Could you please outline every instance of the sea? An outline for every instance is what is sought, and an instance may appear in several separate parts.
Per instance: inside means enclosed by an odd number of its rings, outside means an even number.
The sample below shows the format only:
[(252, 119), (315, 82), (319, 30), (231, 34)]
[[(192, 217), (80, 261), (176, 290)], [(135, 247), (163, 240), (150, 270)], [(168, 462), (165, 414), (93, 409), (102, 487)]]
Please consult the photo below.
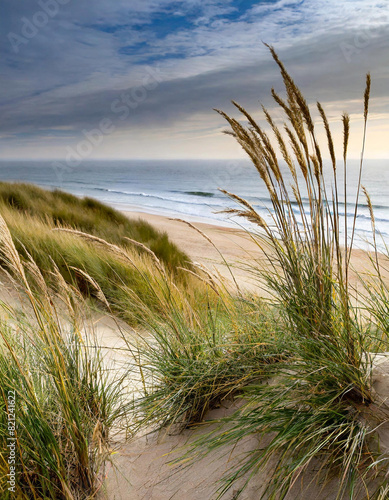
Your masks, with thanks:
[[(272, 210), (269, 195), (254, 166), (247, 160), (110, 160), (83, 161), (78, 166), (59, 161), (1, 161), (0, 163), (0, 180), (32, 183), (47, 189), (60, 189), (81, 197), (93, 197), (119, 210), (149, 213), (231, 227), (254, 228), (251, 224), (243, 220), (228, 216), (222, 210), (238, 207), (220, 189), (234, 193), (250, 202), (266, 220), (271, 221)], [(362, 183), (368, 191), (373, 204), (380, 248), (389, 243), (389, 160), (364, 160), (362, 178)], [(355, 241), (357, 247), (367, 248), (373, 236), (369, 210), (364, 196), (361, 192), (356, 226), (357, 230)], [(349, 159), (347, 167), (347, 217), (350, 235), (354, 212), (353, 202), (356, 195), (360, 161)], [(341, 207), (343, 220), (345, 209), (343, 190), (343, 165), (339, 164), (337, 168)], [(333, 184), (332, 167), (325, 164), (325, 169), (329, 190)], [(285, 165), (286, 176), (291, 180)]]

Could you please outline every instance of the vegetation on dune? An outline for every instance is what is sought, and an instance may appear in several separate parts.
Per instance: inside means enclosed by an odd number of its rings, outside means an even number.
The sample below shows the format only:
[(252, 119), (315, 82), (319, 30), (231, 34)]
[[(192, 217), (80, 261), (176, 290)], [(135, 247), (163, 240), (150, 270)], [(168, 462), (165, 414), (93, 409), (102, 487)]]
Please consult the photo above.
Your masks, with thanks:
[(144, 323), (144, 327), (150, 334), (136, 344), (129, 342), (131, 349), (138, 353), (141, 371), (146, 383), (143, 396), (136, 400), (134, 406), (134, 416), (139, 427), (155, 426), (159, 427), (178, 423), (183, 427), (203, 420), (208, 410), (219, 406), (223, 400), (235, 397), (246, 385), (262, 379), (267, 375), (269, 365), (282, 361), (286, 356), (282, 334), (269, 307), (257, 297), (236, 297), (223, 287), (216, 285), (218, 299), (211, 304), (204, 301), (193, 306), (182, 291), (172, 302), (168, 297), (162, 297), (165, 314), (161, 319), (150, 313)]
[(122, 213), (94, 199), (86, 197), (81, 199), (68, 193), (57, 190), (51, 191), (45, 190), (33, 185), (25, 184), (0, 182), (0, 206), (10, 207), (19, 212), (46, 222), (53, 226), (70, 227), (100, 237), (111, 243), (125, 247), (131, 247), (132, 245), (127, 238), (140, 242), (153, 251), (164, 263), (169, 269), (174, 271), (177, 267), (189, 265), (189, 258), (185, 253), (178, 249), (176, 245), (170, 241), (167, 235), (143, 220), (130, 220)]
[[(149, 250), (159, 257), (169, 273), (176, 274), (179, 286), (187, 286), (188, 278), (180, 267), (191, 267), (189, 258), (170, 241), (165, 233), (161, 233), (144, 221), (131, 221), (119, 212), (91, 199), (79, 199), (69, 194), (58, 191), (50, 192), (31, 185), (0, 183), (0, 211), (7, 223), (13, 237), (17, 249), (24, 259), (31, 256), (49, 281), (54, 264), (67, 282), (77, 286), (84, 295), (96, 296), (96, 290), (93, 284), (83, 273), (97, 281), (114, 309), (127, 321), (133, 324), (138, 322), (139, 316), (134, 306), (134, 302), (125, 290), (130, 289), (152, 309), (157, 303), (148, 293), (147, 281), (146, 277), (154, 273), (154, 264), (149, 255)], [(132, 259), (133, 265), (129, 265), (130, 260), (108, 251), (106, 247), (94, 245), (72, 234), (55, 230), (59, 228), (76, 230), (87, 232), (123, 249)]]
[[(350, 256), (353, 244), (358, 205), (359, 186), (354, 211), (354, 224), (345, 240), (341, 241), (341, 226), (347, 227), (347, 220), (341, 221), (340, 196), (345, 200), (347, 215), (347, 153), (350, 121), (347, 113), (342, 116), (344, 132), (343, 151), (344, 187), (339, 186), (337, 164), (329, 123), (321, 103), (317, 106), (327, 138), (327, 144), (331, 160), (332, 187), (326, 184), (322, 149), (317, 140), (317, 128), (307, 102), (275, 52), (271, 47), (271, 53), (281, 72), (286, 91), (286, 101), (272, 89), (273, 99), (285, 114), (286, 122), (280, 128), (267, 109), (263, 108), (264, 116), (276, 143), (242, 106), (233, 103), (244, 117), (246, 125), (220, 111), (231, 127), (229, 133), (235, 138), (251, 159), (267, 189), (271, 200), (270, 223), (266, 222), (247, 201), (231, 193), (225, 193), (241, 206), (227, 212), (247, 219), (261, 228), (273, 250), (269, 256), (271, 267), (258, 269), (258, 274), (266, 283), (273, 296), (272, 303), (284, 322), (286, 341), (290, 355), (283, 364), (273, 364), (270, 371), (277, 381), (269, 386), (255, 383), (244, 391), (245, 406), (225, 422), (229, 426), (197, 443), (200, 449), (210, 450), (238, 440), (251, 433), (269, 437), (263, 447), (249, 454), (239, 469), (231, 472), (221, 490), (222, 495), (237, 479), (265, 469), (271, 460), (277, 460), (264, 495), (268, 498), (283, 498), (316, 458), (320, 461), (319, 477), (323, 479), (332, 471), (338, 472), (339, 484), (336, 498), (357, 498), (360, 494), (368, 496), (374, 486), (368, 482), (385, 468), (389, 457), (380, 457), (368, 436), (374, 431), (367, 415), (373, 400), (370, 381), (372, 357), (368, 352), (373, 326), (370, 318), (361, 318), (361, 311), (353, 305), (353, 291), (349, 282)], [(380, 320), (387, 307), (387, 297), (380, 283), (376, 318)], [(368, 74), (364, 99), (364, 133), (366, 129), (371, 79)], [(289, 186), (280, 155), (292, 179)], [(309, 208), (303, 202), (303, 196), (308, 196)], [(363, 155), (360, 166), (360, 186), (363, 163)], [(386, 330), (381, 339), (386, 341)]]
[(141, 336), (123, 335), (129, 354), (138, 362), (132, 363), (132, 380), (139, 374), (143, 387), (143, 395), (136, 399), (132, 410), (133, 418), (131, 433), (148, 426), (159, 427), (179, 422), (184, 426), (201, 420), (207, 411), (217, 405), (224, 399), (236, 394), (248, 383), (264, 376), (268, 364), (276, 362), (285, 357), (285, 347), (282, 341), (282, 335), (270, 309), (258, 297), (240, 294), (234, 296), (224, 281), (215, 278), (202, 267), (198, 275), (188, 269), (190, 286), (177, 286), (177, 277), (167, 271), (155, 255), (150, 256), (155, 266), (143, 268), (126, 251), (85, 233), (77, 233), (79, 238), (103, 247), (108, 254), (122, 256), (124, 265), (131, 269), (135, 266), (141, 279), (142, 295), (132, 286), (122, 286), (118, 289), (124, 306), (130, 303), (133, 311), (137, 311), (137, 321), (142, 331)]
[[(24, 317), (9, 307), (4, 310), (0, 328), (0, 490), (2, 499), (48, 499), (79, 500), (93, 497), (102, 484), (104, 464), (111, 454), (108, 444), (111, 431), (125, 428), (129, 404), (123, 379), (125, 375), (112, 370), (91, 330), (85, 326), (85, 305), (79, 292), (65, 283), (59, 271), (55, 270), (57, 293), (55, 297), (49, 290), (36, 264), (30, 259), (24, 265), (20, 259), (4, 221), (0, 220), (1, 243), (0, 254), (33, 312), (32, 318)], [(12, 463), (15, 471), (14, 475), (10, 474)], [(68, 320), (63, 320), (65, 308)]]
[[(217, 285), (211, 276), (193, 276), (192, 289), (177, 287), (174, 276), (168, 272), (155, 255), (148, 255), (146, 260), (134, 257), (129, 251), (84, 233), (50, 231), (49, 236), (43, 223), (15, 226), (18, 215), (12, 212), (8, 220), (31, 241), (35, 234), (37, 244), (46, 237), (62, 237), (52, 245), (74, 246), (79, 259), (85, 250), (86, 241), (104, 251), (104, 259), (119, 257), (121, 264), (128, 271), (135, 267), (145, 292), (143, 297), (135, 287), (119, 287), (124, 305), (131, 302), (132, 308), (138, 311), (140, 323), (150, 334), (139, 338), (121, 332), (128, 348), (128, 362), (124, 372), (111, 369), (102, 352), (97, 339), (90, 334), (82, 321), (85, 306), (78, 288), (69, 286), (55, 264), (49, 284), (55, 285), (56, 295), (51, 292), (43, 275), (31, 255), (27, 255), (21, 260), (5, 222), (1, 218), (0, 257), (31, 306), (34, 318), (23, 317), (9, 308), (4, 309), (7, 314), (0, 326), (0, 376), (2, 380), (0, 430), (0, 487), (6, 493), (8, 464), (6, 441), (8, 436), (7, 407), (9, 391), (16, 394), (17, 418), (16, 422), (18, 478), (16, 488), (17, 498), (51, 498), (71, 500), (89, 498), (101, 487), (105, 460), (110, 458), (110, 432), (123, 428), (132, 433), (144, 428), (156, 427), (178, 422), (184, 425), (202, 420), (206, 411), (240, 390), (248, 383), (264, 376), (268, 364), (279, 361), (284, 357), (281, 337), (274, 329), (276, 324), (266, 306), (254, 298), (234, 297), (222, 283)], [(135, 383), (136, 387), (144, 385), (141, 394), (127, 391)], [(97, 293), (106, 301), (98, 284), (93, 283)], [(104, 282), (102, 268), (99, 282)], [(41, 259), (43, 251), (35, 253)]]

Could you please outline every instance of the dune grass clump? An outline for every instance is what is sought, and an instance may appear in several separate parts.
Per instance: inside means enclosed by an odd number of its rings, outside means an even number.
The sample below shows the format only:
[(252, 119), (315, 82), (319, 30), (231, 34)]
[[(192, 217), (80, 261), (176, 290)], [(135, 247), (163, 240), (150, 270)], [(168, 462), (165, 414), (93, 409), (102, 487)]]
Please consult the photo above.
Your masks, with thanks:
[[(31, 258), (23, 264), (15, 247), (5, 222), (0, 219), (0, 253), (20, 293), (26, 297), (28, 310), (24, 315), (4, 305), (0, 327), (0, 484), (1, 498), (35, 499), (46, 498), (73, 500), (93, 497), (102, 484), (104, 464), (111, 454), (109, 442), (111, 431), (126, 427), (127, 396), (123, 381), (124, 374), (113, 373), (93, 333), (84, 323), (83, 311), (85, 307), (78, 291), (66, 284), (58, 270), (54, 271), (58, 286), (56, 296), (50, 292), (39, 269)], [(15, 444), (13, 462), (16, 472), (16, 479), (12, 491), (7, 481), (10, 468), (10, 436)], [(14, 403), (14, 429), (11, 436), (8, 418), (11, 394)]]
[(175, 244), (170, 241), (167, 235), (143, 220), (130, 220), (122, 213), (92, 198), (86, 197), (81, 199), (68, 193), (58, 190), (48, 191), (33, 185), (25, 184), (0, 182), (0, 206), (9, 207), (23, 214), (45, 221), (54, 226), (68, 227), (92, 234), (104, 239), (113, 244), (125, 247), (133, 247), (128, 238), (142, 243), (156, 254), (170, 270), (174, 271), (179, 266), (187, 266), (190, 260), (186, 254), (177, 248)]
[[(280, 69), (286, 92), (286, 100), (272, 90), (274, 100), (284, 114), (286, 120), (280, 127), (267, 109), (262, 108), (272, 138), (239, 103), (232, 102), (242, 114), (247, 125), (219, 111), (232, 128), (228, 133), (233, 136), (249, 156), (267, 189), (271, 202), (269, 209), (269, 223), (245, 200), (231, 193), (224, 192), (241, 206), (226, 212), (245, 218), (258, 226), (262, 232), (262, 237), (272, 248), (267, 253), (270, 267), (258, 269), (258, 275), (266, 284), (273, 297), (272, 302), (283, 322), (290, 356), (284, 364), (271, 366), (275, 382), (269, 385), (253, 384), (242, 394), (248, 403), (228, 420), (228, 429), (199, 441), (198, 446), (209, 450), (234, 442), (252, 433), (267, 437), (264, 446), (247, 455), (239, 469), (231, 472), (221, 490), (222, 495), (241, 477), (249, 477), (276, 459), (264, 497), (282, 499), (317, 458), (320, 464), (318, 475), (323, 479), (334, 470), (340, 478), (336, 498), (356, 498), (360, 495), (369, 495), (365, 481), (374, 477), (388, 461), (384, 458), (379, 462), (368, 437), (373, 431), (367, 417), (373, 398), (370, 378), (372, 357), (367, 351), (370, 341), (371, 324), (353, 304), (353, 291), (349, 281), (350, 261), (354, 238), (363, 163), (362, 153), (355, 206), (347, 203), (347, 153), (351, 121), (346, 113), (343, 117), (343, 185), (339, 186), (339, 173), (329, 121), (321, 104), (316, 105), (327, 139), (327, 147), (331, 161), (329, 166), (323, 161), (324, 151), (317, 139), (317, 128), (306, 100), (271, 46), (269, 50)], [(367, 75), (364, 99), (364, 138), (365, 142), (371, 78)], [(347, 213), (351, 207), (355, 222), (347, 229)], [(326, 168), (332, 173), (331, 185), (327, 182)], [(346, 236), (341, 240), (342, 227)]]
[(198, 275), (190, 270), (185, 270), (192, 286), (184, 287), (177, 286), (177, 277), (168, 272), (156, 255), (149, 250), (149, 254), (154, 263), (153, 272), (146, 273), (140, 270), (137, 262), (124, 250), (86, 233), (76, 232), (77, 237), (103, 247), (113, 254), (120, 253), (128, 269), (137, 268), (147, 299), (132, 287), (123, 285), (119, 288), (124, 297), (123, 308), (129, 301), (138, 313), (139, 336), (122, 335), (127, 344), (133, 379), (140, 375), (139, 383), (143, 389), (136, 399), (132, 410), (134, 424), (131, 433), (146, 427), (159, 428), (172, 424), (180, 424), (184, 426), (201, 421), (208, 410), (219, 404), (222, 400), (235, 395), (248, 383), (264, 376), (268, 364), (278, 362), (285, 357), (285, 350), (271, 311), (259, 297), (241, 294), (235, 295), (222, 280), (218, 282), (205, 268), (198, 269)]
[[(140, 313), (136, 308), (136, 303), (126, 290), (130, 289), (152, 309), (157, 307), (157, 303), (149, 293), (147, 282), (155, 272), (155, 265), (150, 256), (148, 247), (131, 239), (131, 245), (125, 246), (112, 245), (118, 248), (119, 252), (113, 252), (103, 245), (96, 245), (89, 240), (80, 238), (76, 230), (55, 226), (50, 220), (44, 221), (37, 217), (16, 211), (8, 207), (3, 207), (1, 212), (12, 234), (16, 248), (23, 259), (28, 259), (30, 255), (44, 275), (47, 282), (56, 285), (52, 278), (52, 272), (55, 266), (66, 282), (78, 288), (85, 297), (99, 298), (94, 285), (85, 277), (85, 273), (98, 282), (110, 305), (124, 320), (133, 325), (137, 324), (140, 318)], [(182, 269), (171, 270), (170, 266), (166, 265), (166, 272), (175, 274), (177, 285), (184, 288), (190, 285), (191, 279), (187, 277)], [(123, 251), (122, 256), (119, 249)]]
[[(6, 183), (0, 182), (0, 210), (8, 225), (19, 253), (25, 259), (31, 256), (49, 282), (54, 264), (67, 283), (77, 287), (86, 297), (96, 297), (96, 291), (93, 285), (85, 278), (84, 273), (96, 280), (112, 306), (125, 320), (133, 325), (138, 322), (139, 316), (128, 293), (124, 293), (123, 289), (132, 289), (151, 309), (156, 302), (148, 294), (145, 276), (153, 274), (154, 270), (148, 254), (149, 250), (160, 259), (167, 271), (175, 275), (179, 286), (191, 286), (183, 269), (192, 268), (189, 257), (181, 251), (169, 240), (168, 236), (142, 220), (132, 221), (119, 212), (91, 198), (80, 199), (68, 193), (57, 191), (46, 191), (34, 185)], [(113, 254), (103, 247), (98, 247), (69, 233), (54, 231), (63, 228), (87, 233), (123, 249), (131, 256), (136, 265), (128, 266), (120, 256)]]
[(139, 427), (151, 426), (158, 428), (178, 424), (183, 427), (201, 422), (209, 410), (219, 406), (223, 401), (232, 400), (249, 384), (262, 379), (267, 375), (268, 366), (283, 361), (286, 356), (281, 334), (269, 308), (263, 301), (254, 297), (235, 297), (222, 287), (218, 289), (218, 299), (211, 305), (206, 303), (190, 305), (182, 292), (174, 302), (165, 302), (165, 316), (157, 319), (155, 315), (150, 316), (144, 326), (150, 334), (134, 346), (140, 361), (140, 366), (145, 382), (144, 394), (136, 400), (134, 411)]

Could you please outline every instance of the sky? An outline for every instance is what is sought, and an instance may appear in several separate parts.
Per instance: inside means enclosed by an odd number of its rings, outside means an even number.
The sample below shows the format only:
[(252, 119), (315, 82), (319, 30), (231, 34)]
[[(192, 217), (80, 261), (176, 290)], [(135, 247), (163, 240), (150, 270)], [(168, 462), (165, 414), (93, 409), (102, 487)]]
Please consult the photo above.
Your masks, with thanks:
[[(389, 0), (188, 0), (179, 2), (167, 0), (0, 0), (0, 159), (57, 159), (202, 158), (241, 158), (244, 154), (232, 138), (222, 133), (227, 126), (213, 108), (236, 114), (230, 102), (232, 98), (248, 109), (261, 122), (261, 102), (281, 121), (283, 116), (271, 100), (271, 87), (282, 93), (282, 84), (277, 68), (264, 43), (272, 44), (313, 107), (318, 99), (327, 111), (339, 151), (341, 142), (340, 116), (344, 110), (351, 114), (350, 156), (356, 158), (360, 155), (363, 109), (362, 98), (367, 70), (372, 74), (372, 94), (366, 156), (372, 158), (389, 158)], [(324, 136), (320, 128), (319, 138)]]

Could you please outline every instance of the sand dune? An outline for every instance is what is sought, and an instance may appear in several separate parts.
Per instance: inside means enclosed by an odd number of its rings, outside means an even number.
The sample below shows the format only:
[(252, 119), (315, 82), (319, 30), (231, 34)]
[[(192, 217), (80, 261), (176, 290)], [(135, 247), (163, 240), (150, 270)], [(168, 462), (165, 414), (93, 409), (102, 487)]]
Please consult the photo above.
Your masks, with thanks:
[[(164, 431), (142, 436), (129, 442), (117, 442), (113, 447), (113, 466), (108, 464), (105, 471), (106, 480), (98, 495), (99, 500), (209, 500), (214, 499), (222, 477), (229, 469), (239, 464), (243, 455), (261, 445), (256, 436), (248, 436), (235, 446), (230, 445), (197, 461), (190, 467), (180, 464), (172, 465), (171, 461), (182, 456), (185, 446), (201, 434), (209, 431), (215, 424), (211, 421), (235, 411), (239, 402), (224, 401), (221, 407), (208, 413), (203, 424), (179, 433)], [(245, 268), (245, 263), (255, 261), (264, 262), (264, 253), (252, 237), (243, 231), (201, 223), (194, 224), (212, 240), (213, 245), (192, 228), (180, 221), (157, 215), (152, 215), (136, 212), (126, 213), (129, 218), (141, 217), (169, 234), (169, 238), (180, 246), (195, 261), (206, 266), (212, 271), (218, 272), (227, 280), (232, 280), (226, 261), (230, 267), (240, 287), (251, 290), (259, 290), (258, 280)], [(101, 346), (108, 348), (109, 356), (118, 368), (124, 360), (120, 349), (123, 345), (116, 321), (100, 312), (94, 312), (91, 319)], [(304, 477), (304, 482), (297, 482), (285, 500), (335, 499), (336, 480), (325, 485), (317, 484), (315, 474), (321, 464), (313, 463), (310, 469)], [(378, 355), (375, 361), (373, 378), (377, 399), (377, 411), (389, 412), (389, 355)], [(262, 494), (274, 463), (269, 463), (268, 470), (255, 475), (242, 495), (240, 500), (257, 500)], [(354, 284), (358, 283), (357, 273), (371, 270), (369, 254), (356, 250), (353, 255), (354, 272), (352, 277)], [(22, 306), (21, 299), (5, 276), (3, 275), (0, 299), (17, 307)], [(389, 451), (389, 423), (384, 423), (379, 429), (382, 451)], [(241, 479), (225, 496), (225, 500), (232, 500), (245, 480)]]

